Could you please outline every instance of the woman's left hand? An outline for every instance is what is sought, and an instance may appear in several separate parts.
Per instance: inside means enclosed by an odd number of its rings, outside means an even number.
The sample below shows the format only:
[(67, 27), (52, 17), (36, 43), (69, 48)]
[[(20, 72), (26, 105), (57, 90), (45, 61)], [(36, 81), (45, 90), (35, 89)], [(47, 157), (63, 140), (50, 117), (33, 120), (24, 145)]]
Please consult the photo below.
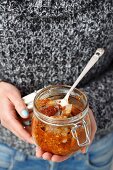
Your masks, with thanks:
[[(55, 162), (61, 162), (69, 158), (71, 156), (64, 156), (54, 155), (48, 152), (44, 152), (40, 147), (37, 147), (36, 150), (36, 155), (39, 159), (41, 157), (45, 160), (49, 160)], [(91, 124), (91, 135), (90, 140), (91, 140), (90, 144), (91, 144), (94, 138), (97, 128), (95, 119), (91, 110), (89, 108), (89, 113)], [(85, 153), (86, 152), (86, 148), (85, 146), (82, 150), (82, 153)]]

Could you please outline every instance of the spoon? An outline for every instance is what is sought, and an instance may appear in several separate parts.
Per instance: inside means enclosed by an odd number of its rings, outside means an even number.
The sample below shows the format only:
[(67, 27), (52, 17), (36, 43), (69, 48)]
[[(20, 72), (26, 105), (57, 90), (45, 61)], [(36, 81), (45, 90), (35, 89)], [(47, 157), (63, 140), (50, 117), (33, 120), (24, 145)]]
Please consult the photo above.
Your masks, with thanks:
[(69, 105), (68, 100), (68, 99), (70, 95), (73, 90), (78, 84), (86, 74), (93, 66), (104, 53), (104, 49), (102, 48), (98, 48), (94, 54), (89, 61), (84, 69), (75, 82), (69, 90), (64, 98), (60, 100), (59, 104), (63, 107)]

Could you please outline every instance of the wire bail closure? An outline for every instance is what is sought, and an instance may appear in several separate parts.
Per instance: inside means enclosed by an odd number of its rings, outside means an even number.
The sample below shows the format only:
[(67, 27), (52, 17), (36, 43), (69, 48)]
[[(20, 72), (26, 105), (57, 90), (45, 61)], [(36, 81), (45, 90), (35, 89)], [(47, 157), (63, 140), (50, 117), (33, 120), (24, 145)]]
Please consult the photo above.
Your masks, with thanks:
[[(71, 130), (71, 131), (73, 138), (75, 138), (77, 141), (78, 146), (82, 147), (90, 144), (89, 131), (87, 122), (83, 119), (83, 120), (75, 124), (74, 126)], [(85, 129), (86, 141), (82, 143), (80, 143), (77, 133), (77, 128), (78, 130), (81, 126)]]

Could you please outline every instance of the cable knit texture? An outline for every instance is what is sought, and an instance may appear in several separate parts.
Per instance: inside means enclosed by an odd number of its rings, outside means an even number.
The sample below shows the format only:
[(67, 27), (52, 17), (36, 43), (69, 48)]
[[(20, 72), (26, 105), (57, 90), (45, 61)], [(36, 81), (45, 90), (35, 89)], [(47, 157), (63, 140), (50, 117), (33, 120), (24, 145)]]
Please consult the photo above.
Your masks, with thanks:
[[(89, 99), (89, 103), (93, 110), (95, 115), (98, 127), (97, 136), (105, 135), (113, 129), (113, 1), (111, 0), (37, 0), (1, 0), (0, 3), (0, 79), (13, 84), (18, 87), (22, 94), (22, 96), (29, 94), (35, 90), (51, 84), (65, 84), (72, 85), (90, 58), (99, 47), (104, 47), (106, 51), (104, 55), (85, 77), (78, 87), (82, 88), (86, 92)], [(26, 144), (20, 140), (10, 132), (1, 126), (0, 127), (0, 140), (20, 150), (24, 149), (25, 153), (29, 153), (33, 154), (34, 150), (32, 145)]]

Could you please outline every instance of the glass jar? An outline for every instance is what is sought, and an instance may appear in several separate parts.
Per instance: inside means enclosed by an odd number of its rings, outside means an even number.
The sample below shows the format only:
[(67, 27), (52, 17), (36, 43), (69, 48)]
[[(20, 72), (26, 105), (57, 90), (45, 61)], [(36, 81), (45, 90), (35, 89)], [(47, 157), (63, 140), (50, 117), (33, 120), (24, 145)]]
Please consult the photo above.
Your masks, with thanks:
[(40, 112), (37, 105), (37, 101), (39, 100), (48, 99), (48, 98), (52, 100), (52, 101), (62, 99), (66, 94), (70, 88), (70, 86), (64, 85), (56, 85), (54, 86), (49, 86), (44, 88), (39, 92), (36, 95), (34, 99), (33, 106), (33, 112), (34, 114), (32, 120), (32, 135), (37, 145), (39, 145), (44, 151), (59, 155), (68, 155), (72, 154), (77, 151), (82, 149), (85, 146), (89, 145), (90, 141), (90, 136), (91, 128), (89, 114), (88, 115), (89, 108), (88, 101), (86, 95), (80, 90), (75, 88), (71, 94), (69, 98), (69, 103), (71, 103), (76, 109), (76, 115), (75, 115), (71, 117), (63, 117), (59, 119), (59, 118), (52, 116), (48, 116)]

